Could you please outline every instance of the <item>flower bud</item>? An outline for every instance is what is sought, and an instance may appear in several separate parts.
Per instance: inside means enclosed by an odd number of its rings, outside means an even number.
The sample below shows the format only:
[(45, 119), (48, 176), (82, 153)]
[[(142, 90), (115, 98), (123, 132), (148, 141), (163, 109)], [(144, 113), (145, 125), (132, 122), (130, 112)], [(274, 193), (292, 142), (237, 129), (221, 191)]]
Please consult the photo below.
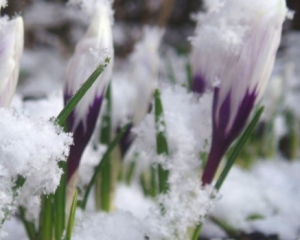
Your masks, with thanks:
[(71, 148), (68, 160), (68, 180), (78, 168), (81, 156), (86, 146), (89, 141), (95, 127), (99, 113), (107, 87), (111, 78), (113, 63), (113, 51), (114, 53), (112, 35), (112, 16), (111, 3), (105, 0), (98, 2), (93, 11), (91, 23), (87, 31), (76, 47), (75, 52), (68, 65), (66, 75), (66, 80), (64, 90), (64, 97), (65, 103), (70, 99), (96, 68), (108, 55), (110, 58), (110, 63), (78, 104), (70, 115), (67, 120), (67, 130), (73, 132), (74, 140), (74, 144)]
[[(20, 17), (16, 17), (15, 19), (9, 20), (5, 17), (0, 18), (0, 107), (7, 107), (10, 103), (14, 94), (18, 80), (19, 75), (20, 61), (23, 50), (24, 40), (24, 34), (23, 19)], [(0, 7), (4, 4), (0, 2)]]
[(214, 89), (213, 112), (213, 130), (212, 143), (208, 161), (202, 179), (204, 184), (211, 182), (222, 157), (230, 145), (239, 134), (245, 125), (250, 114), (255, 105), (261, 97), (269, 80), (274, 64), (277, 50), (280, 42), (282, 26), (284, 20), (287, 12), (286, 5), (284, 0), (266, 0), (262, 2), (257, 0), (251, 2), (236, 0), (228, 0), (224, 1), (218, 1), (218, 7), (212, 10), (208, 10), (206, 15), (198, 15), (202, 25), (197, 27), (196, 31), (197, 35), (192, 40), (194, 49), (191, 57), (194, 81), (200, 81), (194, 85), (202, 85), (208, 88)]

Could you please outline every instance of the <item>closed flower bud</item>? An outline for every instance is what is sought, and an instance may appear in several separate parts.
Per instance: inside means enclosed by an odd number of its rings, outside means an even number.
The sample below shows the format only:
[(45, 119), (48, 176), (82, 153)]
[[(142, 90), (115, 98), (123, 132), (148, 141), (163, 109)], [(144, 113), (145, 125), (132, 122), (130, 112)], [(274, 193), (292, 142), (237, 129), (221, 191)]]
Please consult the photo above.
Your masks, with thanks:
[(100, 1), (94, 6), (93, 10), (91, 23), (87, 31), (76, 47), (75, 52), (68, 65), (66, 75), (66, 81), (64, 91), (64, 95), (65, 103), (71, 98), (84, 82), (102, 61), (108, 56), (110, 57), (110, 63), (108, 66), (81, 100), (67, 119), (67, 130), (73, 132), (74, 140), (74, 144), (71, 148), (68, 160), (68, 181), (78, 168), (81, 156), (86, 146), (89, 141), (95, 127), (99, 113), (107, 87), (111, 78), (113, 64), (113, 51), (114, 53), (112, 35), (112, 15), (111, 2), (104, 0), (105, 1)]
[(225, 152), (241, 131), (245, 125), (250, 114), (255, 105), (261, 97), (267, 84), (274, 65), (277, 50), (280, 42), (282, 26), (284, 20), (287, 12), (284, 0), (268, 0), (262, 1), (256, 0), (251, 2), (236, 0), (219, 1), (218, 8), (214, 8), (205, 15), (198, 17), (202, 24), (197, 27), (197, 36), (192, 39), (194, 49), (191, 57), (194, 80), (199, 82), (193, 84), (196, 86), (202, 86), (214, 90), (213, 111), (213, 130), (212, 143), (208, 161), (202, 179), (204, 184), (211, 183), (219, 163)]
[(7, 107), (10, 103), (14, 94), (18, 80), (19, 75), (20, 61), (23, 50), (24, 40), (24, 34), (23, 21), (21, 17), (16, 17), (15, 19), (9, 20), (5, 17), (0, 19), (0, 107)]

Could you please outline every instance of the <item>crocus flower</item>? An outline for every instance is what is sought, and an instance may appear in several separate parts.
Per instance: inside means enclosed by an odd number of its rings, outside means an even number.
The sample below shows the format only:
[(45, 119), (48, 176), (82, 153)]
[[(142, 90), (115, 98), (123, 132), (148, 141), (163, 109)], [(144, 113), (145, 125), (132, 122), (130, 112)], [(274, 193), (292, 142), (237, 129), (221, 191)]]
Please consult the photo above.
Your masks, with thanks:
[(68, 163), (68, 182), (78, 168), (81, 156), (92, 134), (97, 121), (98, 116), (105, 93), (112, 74), (113, 51), (112, 28), (112, 17), (111, 2), (105, 0), (103, 1), (98, 1), (93, 10), (92, 19), (89, 27), (83, 38), (79, 42), (76, 47), (75, 52), (68, 65), (66, 75), (66, 80), (64, 90), (64, 99), (66, 103), (70, 97), (74, 94), (95, 69), (99, 62), (96, 58), (100, 58), (104, 55), (103, 60), (107, 55), (111, 57), (109, 65), (100, 76), (89, 90), (88, 92), (78, 104), (70, 115), (67, 120), (67, 130), (73, 132), (74, 144), (70, 150), (70, 154), (67, 161)]
[[(7, 107), (10, 103), (14, 94), (18, 80), (19, 74), (20, 61), (23, 50), (24, 40), (24, 34), (23, 21), (21, 17), (17, 17), (11, 20), (6, 17), (2, 17), (0, 20), (0, 107)], [(0, 7), (5, 5), (6, 1), (0, 3)]]
[[(134, 138), (133, 134), (131, 132), (132, 127), (137, 126), (142, 121), (149, 110), (151, 102), (152, 101), (154, 92), (157, 86), (158, 73), (159, 67), (159, 48), (163, 36), (164, 30), (157, 27), (145, 27), (143, 33), (142, 39), (136, 44), (135, 49), (130, 58), (131, 70), (128, 79), (133, 90), (129, 111), (126, 116), (132, 118), (132, 123), (121, 139), (120, 144), (121, 155), (124, 156), (131, 145)], [(115, 109), (117, 112), (117, 105)]]
[[(197, 27), (197, 35), (193, 40), (192, 68), (194, 76), (195, 86), (200, 86), (199, 89), (203, 91), (202, 86), (213, 89), (214, 94), (212, 114), (213, 122), (212, 142), (208, 159), (202, 178), (203, 184), (207, 184), (211, 183), (221, 159), (230, 145), (236, 138), (244, 127), (251, 112), (263, 93), (273, 68), (277, 50), (280, 42), (282, 26), (286, 13), (286, 6), (284, 0), (277, 0), (253, 1), (227, 0), (225, 1), (213, 1), (214, 3), (219, 2), (218, 8), (212, 8), (208, 10), (207, 14), (199, 17), (203, 25)], [(207, 4), (211, 4), (208, 0)]]

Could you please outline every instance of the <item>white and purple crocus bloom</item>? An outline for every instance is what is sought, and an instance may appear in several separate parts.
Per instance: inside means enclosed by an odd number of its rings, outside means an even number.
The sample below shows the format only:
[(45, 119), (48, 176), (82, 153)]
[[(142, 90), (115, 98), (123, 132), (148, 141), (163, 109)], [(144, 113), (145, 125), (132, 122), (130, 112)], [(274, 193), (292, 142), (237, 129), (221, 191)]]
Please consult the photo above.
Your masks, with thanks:
[(110, 63), (94, 84), (83, 98), (78, 104), (70, 115), (67, 120), (67, 130), (73, 132), (74, 144), (71, 148), (67, 163), (68, 166), (67, 173), (68, 182), (78, 169), (81, 157), (86, 146), (90, 139), (95, 127), (99, 113), (107, 87), (111, 78), (113, 62), (113, 54), (112, 25), (112, 15), (111, 2), (104, 0), (97, 3), (93, 11), (91, 23), (83, 38), (79, 41), (76, 47), (75, 52), (68, 65), (66, 75), (66, 81), (64, 89), (64, 99), (65, 103), (69, 100), (84, 82), (96, 68), (99, 63), (99, 60), (108, 55), (110, 58)]
[(220, 161), (231, 144), (237, 137), (244, 127), (251, 112), (263, 93), (272, 71), (277, 51), (281, 37), (282, 25), (286, 15), (286, 9), (285, 0), (266, 0), (262, 1), (258, 0), (251, 1), (231, 0), (207, 2), (208, 12), (203, 15), (199, 15), (199, 21), (202, 25), (198, 25), (196, 31), (196, 37), (192, 38), (193, 50), (191, 59), (193, 74), (193, 79), (192, 90), (201, 94), (208, 89), (213, 89), (214, 95), (213, 99), (212, 118), (213, 125), (211, 146), (207, 163), (202, 176), (202, 181), (204, 185), (212, 182)]
[[(13, 19), (9, 20), (8, 17), (2, 17), (0, 20), (0, 107), (5, 107), (9, 106), (14, 94), (17, 84), (19, 76), (20, 60), (22, 55), (24, 42), (24, 30), (23, 21), (22, 17), (18, 16)], [(6, 1), (1, 0), (0, 3), (0, 8), (6, 6)]]

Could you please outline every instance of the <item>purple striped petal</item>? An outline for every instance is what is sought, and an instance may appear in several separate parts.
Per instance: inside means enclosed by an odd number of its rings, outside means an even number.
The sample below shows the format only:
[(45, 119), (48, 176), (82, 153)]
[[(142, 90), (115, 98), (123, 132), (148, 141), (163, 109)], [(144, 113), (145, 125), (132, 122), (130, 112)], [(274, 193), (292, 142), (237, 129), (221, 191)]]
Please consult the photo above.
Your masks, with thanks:
[(219, 97), (219, 88), (215, 88), (214, 92), (213, 109), (213, 131), (212, 142), (207, 164), (205, 168), (202, 176), (202, 180), (203, 184), (210, 184), (212, 181), (217, 169), (220, 162), (223, 156), (231, 144), (236, 138), (240, 133), (244, 127), (249, 116), (251, 112), (254, 107), (257, 96), (256, 87), (251, 93), (248, 89), (239, 106), (238, 110), (231, 128), (228, 131), (227, 127), (229, 123), (231, 111), (231, 90), (226, 97), (220, 108), (219, 112), (217, 112), (217, 109)]
[[(70, 149), (70, 153), (67, 162), (68, 169), (67, 172), (67, 176), (68, 182), (71, 177), (78, 168), (82, 154), (91, 137), (95, 127), (100, 109), (103, 101), (103, 96), (95, 97), (94, 101), (89, 107), (88, 113), (85, 120), (85, 123), (81, 120), (78, 125), (74, 127), (76, 116), (76, 112), (75, 114), (74, 109), (67, 119), (67, 132), (73, 132), (74, 145), (72, 145)], [(65, 104), (70, 97), (65, 95), (64, 98)]]

